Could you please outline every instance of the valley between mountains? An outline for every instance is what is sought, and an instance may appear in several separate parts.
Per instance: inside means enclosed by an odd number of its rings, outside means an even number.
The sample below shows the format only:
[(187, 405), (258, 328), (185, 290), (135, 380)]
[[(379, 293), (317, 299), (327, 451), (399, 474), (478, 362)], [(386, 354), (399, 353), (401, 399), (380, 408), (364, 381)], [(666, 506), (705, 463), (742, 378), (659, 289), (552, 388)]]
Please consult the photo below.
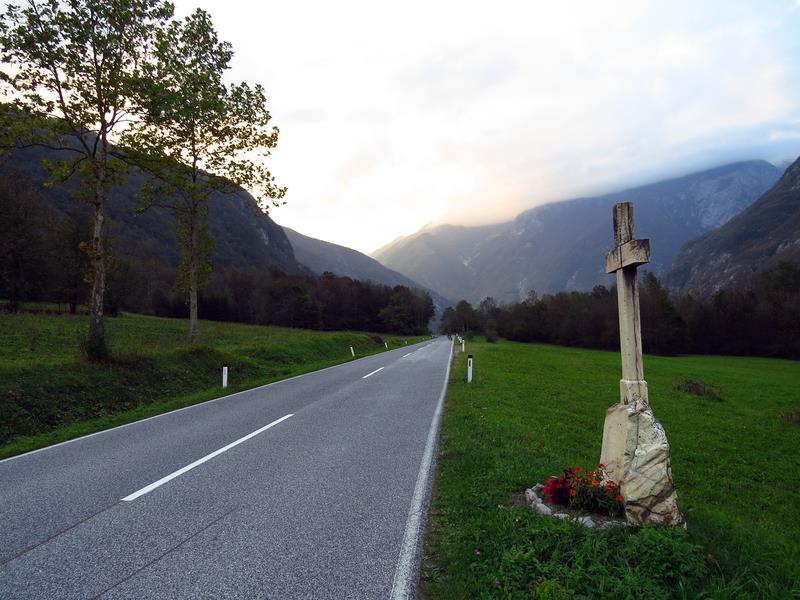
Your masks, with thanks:
[[(761, 159), (730, 164), (600, 196), (573, 199), (536, 206), (507, 222), (480, 226), (430, 225), (413, 234), (394, 240), (368, 256), (353, 249), (314, 238), (280, 225), (260, 211), (247, 191), (228, 194), (217, 193), (209, 203), (209, 230), (216, 241), (213, 269), (270, 270), (295, 276), (331, 274), (395, 287), (400, 285), (429, 292), (438, 314), (461, 298), (476, 304), (487, 295), (502, 303), (524, 300), (532, 292), (587, 291), (598, 285), (611, 286), (612, 278), (604, 273), (602, 258), (611, 244), (607, 223), (613, 203), (630, 200), (635, 205), (638, 236), (652, 239), (652, 261), (647, 269), (662, 277), (674, 292), (691, 292), (706, 296), (723, 287), (740, 283), (761, 269), (774, 265), (782, 257), (797, 260), (800, 236), (800, 209), (797, 192), (800, 172), (797, 161), (785, 170)], [(130, 175), (115, 191), (109, 204), (110, 228), (115, 254), (170, 271), (178, 264), (179, 254), (170, 218), (157, 207), (137, 215), (136, 193), (142, 183), (137, 175)], [(57, 159), (57, 152), (40, 149), (16, 151), (1, 168), (38, 189), (53, 212), (74, 218), (87, 208), (74, 200), (74, 185), (42, 186), (48, 177), (41, 161)], [(757, 221), (758, 228), (747, 228), (743, 224)]]

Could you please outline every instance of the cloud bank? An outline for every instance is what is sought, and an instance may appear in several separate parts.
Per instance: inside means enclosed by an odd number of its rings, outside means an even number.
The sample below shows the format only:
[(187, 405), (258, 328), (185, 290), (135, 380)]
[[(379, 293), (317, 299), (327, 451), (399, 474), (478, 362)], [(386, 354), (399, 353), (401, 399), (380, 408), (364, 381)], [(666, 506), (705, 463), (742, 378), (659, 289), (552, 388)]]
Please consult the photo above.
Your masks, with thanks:
[[(501, 221), (537, 204), (589, 193), (598, 193), (731, 161), (750, 158), (785, 159), (800, 154), (800, 14), (799, 2), (559, 2), (423, 2), (385, 3), (352, 1), (267, 3), (203, 0), (198, 4), (212, 14), (222, 37), (232, 42), (236, 51), (231, 79), (263, 83), (282, 138), (270, 164), (281, 185), (288, 185), (287, 205), (272, 212), (273, 219), (306, 234), (368, 252), (431, 221), (470, 224)], [(176, 12), (184, 16), (199, 3), (179, 0)]]

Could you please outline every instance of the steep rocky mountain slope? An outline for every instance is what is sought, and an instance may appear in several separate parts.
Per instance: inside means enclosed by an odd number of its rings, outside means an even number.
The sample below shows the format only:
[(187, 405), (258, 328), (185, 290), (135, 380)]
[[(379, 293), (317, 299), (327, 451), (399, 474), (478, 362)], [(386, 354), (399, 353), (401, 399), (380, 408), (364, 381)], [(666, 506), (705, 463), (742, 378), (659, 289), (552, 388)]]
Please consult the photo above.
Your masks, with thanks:
[[(258, 209), (252, 196), (243, 190), (230, 194), (216, 193), (209, 202), (209, 230), (216, 240), (216, 251), (213, 261), (215, 265), (262, 269), (277, 267), (289, 273), (304, 273), (309, 272), (295, 258), (291, 244), (280, 226)], [(153, 208), (140, 215), (134, 214), (137, 192), (144, 180), (141, 175), (127, 175), (122, 185), (111, 188), (108, 205), (109, 229), (113, 242), (114, 255), (141, 260), (154, 260), (174, 266), (178, 263), (179, 255), (171, 216), (165, 209)], [(50, 179), (42, 164), (43, 159), (56, 160), (60, 158), (59, 153), (31, 147), (23, 151), (15, 151), (11, 156), (0, 161), (0, 176), (4, 177), (16, 169), (28, 174), (40, 186)], [(70, 214), (83, 212), (89, 214), (89, 206), (75, 200), (73, 194), (77, 187), (75, 180), (65, 185), (56, 185), (41, 192), (59, 211)]]
[(782, 261), (800, 261), (800, 158), (790, 165), (779, 181), (753, 204), (723, 225), (687, 243), (682, 247), (670, 269), (664, 275), (666, 285), (677, 292), (690, 292), (702, 296), (707, 296), (725, 287), (745, 282), (760, 270), (771, 267)]
[[(423, 286), (403, 275), (384, 266), (376, 260), (356, 250), (328, 242), (306, 236), (286, 227), (282, 227), (293, 248), (297, 260), (316, 274), (321, 274), (327, 271), (338, 275), (360, 280), (367, 280), (386, 285), (393, 286), (401, 285), (412, 288), (423, 288)], [(428, 289), (437, 308), (441, 310), (453, 304), (434, 291)]]
[(651, 237), (652, 257), (651, 269), (660, 273), (671, 264), (682, 244), (726, 222), (753, 202), (776, 182), (780, 175), (779, 169), (764, 161), (748, 161), (723, 166), (677, 178), (601, 196), (578, 199), (544, 205), (524, 212), (510, 222), (482, 227), (463, 227), (448, 225), (427, 227), (413, 235), (396, 240), (373, 253), (373, 257), (385, 265), (450, 298), (466, 298), (475, 303), (487, 295), (502, 301), (513, 301), (525, 298), (530, 290), (543, 293), (565, 290), (587, 290), (600, 283), (610, 284), (612, 280), (604, 272), (604, 256), (612, 244), (611, 208), (615, 202), (630, 201), (635, 205), (637, 237)]

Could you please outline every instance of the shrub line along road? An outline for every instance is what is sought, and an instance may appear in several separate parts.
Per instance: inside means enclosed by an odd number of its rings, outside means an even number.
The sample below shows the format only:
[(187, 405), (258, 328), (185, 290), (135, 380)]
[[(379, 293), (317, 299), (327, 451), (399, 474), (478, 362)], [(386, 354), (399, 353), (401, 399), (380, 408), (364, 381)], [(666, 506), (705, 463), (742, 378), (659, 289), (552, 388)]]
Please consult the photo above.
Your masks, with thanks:
[(448, 340), (439, 339), (365, 358), (165, 414), (0, 462), (0, 598), (413, 598), (418, 572), (420, 545), (451, 350)]

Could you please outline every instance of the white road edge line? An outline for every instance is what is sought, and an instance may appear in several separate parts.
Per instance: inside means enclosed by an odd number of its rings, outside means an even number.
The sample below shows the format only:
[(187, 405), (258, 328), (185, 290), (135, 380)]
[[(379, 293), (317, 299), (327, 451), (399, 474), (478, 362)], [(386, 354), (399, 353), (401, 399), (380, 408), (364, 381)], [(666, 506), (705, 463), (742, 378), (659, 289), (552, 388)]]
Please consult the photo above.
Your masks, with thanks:
[(444, 381), (438, 402), (434, 413), (413, 494), (411, 506), (407, 518), (403, 539), (394, 577), (390, 596), (390, 600), (406, 600), (416, 597), (416, 586), (418, 579), (418, 560), (421, 541), (420, 537), (424, 523), (424, 509), (430, 490), (429, 486), (433, 461), (438, 443), (439, 427), (448, 383), (452, 360), (453, 345), (451, 344)]
[(362, 379), (365, 379), (371, 376), (384, 369), (385, 367), (383, 366), (373, 371), (368, 374), (363, 376)]
[[(154, 419), (203, 406), (238, 395), (281, 384), (296, 379), (309, 376), (329, 370), (352, 365), (359, 361), (368, 359), (378, 355), (369, 355), (364, 357), (312, 371), (237, 392), (194, 404), (127, 423), (60, 442), (0, 460), (0, 464), (25, 457), (102, 434), (136, 425)], [(388, 350), (389, 354), (400, 350)], [(417, 344), (427, 344), (432, 342), (426, 341)]]
[(263, 427), (201, 458), (131, 494), (122, 499), (122, 501), (130, 502), (144, 495), (166, 483), (240, 444), (270, 428), (293, 416), (293, 414), (288, 414)]
[(411, 352), (410, 352), (402, 356), (401, 358), (404, 358), (409, 356), (413, 353)]

